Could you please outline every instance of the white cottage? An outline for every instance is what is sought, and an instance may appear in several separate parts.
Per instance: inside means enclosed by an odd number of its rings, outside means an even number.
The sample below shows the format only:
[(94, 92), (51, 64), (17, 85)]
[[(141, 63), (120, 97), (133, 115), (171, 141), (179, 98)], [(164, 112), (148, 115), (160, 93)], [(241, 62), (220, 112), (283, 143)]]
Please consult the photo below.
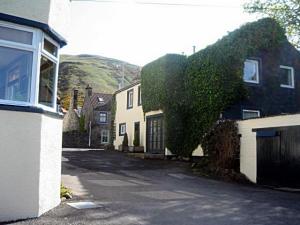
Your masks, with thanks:
[(59, 57), (59, 49), (65, 45), (65, 32), (69, 15), (69, 0), (0, 0), (0, 7), (0, 180), (0, 222), (37, 217), (56, 206), (60, 203), (61, 162), (62, 128), (62, 119), (57, 112), (57, 88)]

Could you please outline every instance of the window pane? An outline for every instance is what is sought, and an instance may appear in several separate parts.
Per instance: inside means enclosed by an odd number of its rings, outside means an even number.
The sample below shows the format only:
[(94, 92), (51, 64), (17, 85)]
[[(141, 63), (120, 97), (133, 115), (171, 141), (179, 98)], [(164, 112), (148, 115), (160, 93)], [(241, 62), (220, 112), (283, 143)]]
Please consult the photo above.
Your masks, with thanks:
[(10, 28), (0, 26), (0, 39), (8, 41), (16, 42), (24, 44), (32, 45), (32, 43), (33, 33), (31, 32), (23, 31)]
[(107, 122), (107, 114), (105, 113), (100, 113), (100, 122)]
[(29, 102), (30, 98), (30, 85), (31, 81), (32, 67), (33, 53), (28, 51), (18, 50), (4, 47), (0, 47), (0, 99), (5, 100), (18, 101)]
[(56, 71), (56, 64), (50, 60), (43, 56), (42, 56), (41, 60), (40, 71), (40, 75), (39, 94), (39, 103), (44, 105), (46, 106), (53, 107), (54, 101), (54, 86)]
[(57, 47), (51, 43), (51, 42), (46, 39), (44, 39), (44, 49), (49, 53), (55, 56), (57, 56)]
[(280, 80), (282, 85), (292, 86), (293, 85), (292, 80), (292, 73), (291, 69), (285, 68), (280, 68)]
[(244, 64), (244, 80), (247, 81), (253, 81), (257, 82), (258, 80), (258, 76), (257, 72), (258, 70), (257, 66), (258, 64), (254, 61), (246, 60)]
[(258, 118), (259, 116), (259, 112), (253, 111), (243, 111), (243, 119), (245, 119)]

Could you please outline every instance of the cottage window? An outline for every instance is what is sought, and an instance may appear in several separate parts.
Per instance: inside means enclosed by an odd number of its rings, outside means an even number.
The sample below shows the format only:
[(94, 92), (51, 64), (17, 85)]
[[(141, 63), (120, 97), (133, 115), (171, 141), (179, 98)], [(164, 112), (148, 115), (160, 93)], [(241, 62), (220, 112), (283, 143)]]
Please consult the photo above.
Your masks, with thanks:
[(104, 144), (109, 142), (109, 131), (107, 130), (102, 130), (101, 133), (101, 143), (103, 143)]
[(260, 116), (260, 111), (256, 110), (243, 110), (243, 119), (259, 118)]
[(36, 106), (51, 111), (56, 111), (56, 107), (57, 77), (58, 71), (57, 67), (58, 63), (58, 58), (57, 58), (59, 46), (52, 39), (47, 37), (41, 30), (34, 29), (23, 26), (9, 24), (4, 22), (0, 22), (0, 104), (24, 106)]
[(280, 69), (280, 79), (281, 85), (279, 86), (286, 88), (294, 88), (294, 71), (293, 67), (286, 66), (282, 66), (281, 64)]
[(107, 113), (105, 112), (100, 112), (100, 123), (107, 123)]
[(126, 123), (123, 123), (119, 124), (119, 136), (124, 136), (126, 132)]
[(249, 60), (247, 59), (244, 63), (244, 73), (243, 78), (245, 82), (252, 83), (259, 83), (259, 69), (258, 65), (259, 65), (258, 61), (254, 60)]
[(133, 89), (132, 89), (128, 91), (127, 94), (127, 109), (131, 109), (133, 106)]

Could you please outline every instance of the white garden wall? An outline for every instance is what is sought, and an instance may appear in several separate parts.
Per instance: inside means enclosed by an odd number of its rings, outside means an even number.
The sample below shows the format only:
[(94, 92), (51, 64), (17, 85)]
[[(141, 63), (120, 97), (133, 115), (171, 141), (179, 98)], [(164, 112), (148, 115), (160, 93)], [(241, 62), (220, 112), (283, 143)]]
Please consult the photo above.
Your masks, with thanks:
[(270, 117), (253, 119), (240, 121), (237, 122), (238, 124), (239, 133), (241, 134), (241, 138), (240, 161), (240, 169), (241, 173), (245, 174), (252, 182), (256, 183), (257, 175), (257, 163), (256, 136), (256, 132), (251, 131), (254, 129), (261, 128), (267, 128), (278, 127), (289, 126), (300, 125), (300, 114), (293, 115), (285, 115)]

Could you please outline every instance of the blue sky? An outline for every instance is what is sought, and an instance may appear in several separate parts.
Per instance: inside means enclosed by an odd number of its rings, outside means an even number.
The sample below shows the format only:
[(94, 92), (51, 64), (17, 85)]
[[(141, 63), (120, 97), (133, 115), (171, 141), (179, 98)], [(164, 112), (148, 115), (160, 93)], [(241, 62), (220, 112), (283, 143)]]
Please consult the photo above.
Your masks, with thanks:
[[(176, 53), (180, 54), (183, 52), (187, 55), (191, 54), (193, 45), (199, 50), (214, 42), (231, 31), (237, 28), (246, 22), (252, 21), (258, 18), (243, 12), (242, 6), (245, 0), (137, 0), (112, 0), (108, 1), (100, 0), (92, 1), (73, 1), (71, 5), (71, 24), (69, 28), (70, 32), (68, 39), (68, 46), (62, 50), (62, 54), (92, 54), (119, 59), (142, 66), (167, 53)], [(155, 3), (170, 3), (175, 5), (160, 5)], [(150, 2), (156, 4), (140, 4)]]

